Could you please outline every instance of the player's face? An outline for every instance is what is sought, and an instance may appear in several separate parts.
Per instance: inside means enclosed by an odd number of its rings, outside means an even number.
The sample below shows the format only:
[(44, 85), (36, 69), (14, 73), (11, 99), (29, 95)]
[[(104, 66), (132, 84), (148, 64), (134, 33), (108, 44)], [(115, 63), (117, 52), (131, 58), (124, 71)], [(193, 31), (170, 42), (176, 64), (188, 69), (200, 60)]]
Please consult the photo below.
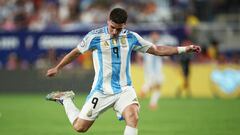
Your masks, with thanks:
[(121, 29), (125, 28), (126, 24), (125, 23), (119, 24), (112, 22), (114, 21), (108, 20), (108, 32), (109, 32), (111, 36), (115, 37), (119, 35), (119, 33), (123, 30)]

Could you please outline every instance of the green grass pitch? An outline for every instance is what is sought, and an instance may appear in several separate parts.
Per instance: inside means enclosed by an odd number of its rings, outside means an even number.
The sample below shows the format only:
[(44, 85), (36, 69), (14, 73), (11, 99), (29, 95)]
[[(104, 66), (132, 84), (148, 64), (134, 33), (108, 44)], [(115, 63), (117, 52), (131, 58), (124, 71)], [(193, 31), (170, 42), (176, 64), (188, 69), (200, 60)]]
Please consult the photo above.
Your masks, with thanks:
[[(141, 107), (139, 125), (139, 135), (236, 135), (240, 134), (240, 100), (234, 99), (236, 100), (204, 99), (161, 99), (159, 102), (159, 108), (155, 111), (150, 111), (148, 108), (148, 99), (140, 100)], [(12, 95), (0, 94), (0, 134), (3, 135), (76, 135), (80, 134), (73, 130), (66, 116), (62, 106), (53, 102), (44, 101), (44, 95)], [(112, 109), (110, 109), (97, 119), (97, 120), (91, 128), (85, 135), (122, 135), (125, 127), (124, 121), (118, 121), (115, 114)], [(85, 96), (78, 96), (75, 98), (75, 102), (79, 108), (85, 100)]]

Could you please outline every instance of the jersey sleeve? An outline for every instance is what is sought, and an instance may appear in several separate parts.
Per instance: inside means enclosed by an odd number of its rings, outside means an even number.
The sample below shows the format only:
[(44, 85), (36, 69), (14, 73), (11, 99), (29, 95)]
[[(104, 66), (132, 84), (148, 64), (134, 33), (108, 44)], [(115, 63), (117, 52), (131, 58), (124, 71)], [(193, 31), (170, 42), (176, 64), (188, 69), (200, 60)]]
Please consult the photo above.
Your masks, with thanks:
[(152, 45), (153, 47), (153, 43), (150, 42), (144, 39), (138, 34), (133, 32), (132, 34), (133, 34), (135, 42), (134, 41), (135, 44), (133, 48), (133, 50), (145, 53)]
[(92, 50), (96, 48), (96, 44), (93, 42), (95, 37), (96, 37), (93, 33), (92, 35), (90, 31), (77, 46), (77, 50), (78, 49), (80, 53), (83, 53), (89, 50)]

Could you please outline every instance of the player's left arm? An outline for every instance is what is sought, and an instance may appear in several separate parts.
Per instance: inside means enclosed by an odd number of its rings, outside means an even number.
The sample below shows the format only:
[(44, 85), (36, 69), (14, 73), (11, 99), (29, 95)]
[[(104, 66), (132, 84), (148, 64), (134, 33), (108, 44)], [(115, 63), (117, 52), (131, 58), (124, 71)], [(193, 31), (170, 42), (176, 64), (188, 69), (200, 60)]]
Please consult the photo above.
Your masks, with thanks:
[(201, 52), (201, 47), (197, 45), (191, 45), (178, 47), (168, 46), (162, 46), (152, 45), (147, 51), (147, 53), (159, 56), (168, 56), (177, 54), (186, 53), (193, 52), (197, 53)]

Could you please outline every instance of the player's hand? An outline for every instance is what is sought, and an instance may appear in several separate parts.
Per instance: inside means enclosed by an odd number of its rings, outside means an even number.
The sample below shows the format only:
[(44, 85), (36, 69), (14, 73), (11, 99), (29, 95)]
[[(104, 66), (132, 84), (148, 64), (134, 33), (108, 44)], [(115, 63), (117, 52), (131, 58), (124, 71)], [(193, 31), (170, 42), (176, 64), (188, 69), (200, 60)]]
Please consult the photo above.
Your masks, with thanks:
[(58, 69), (55, 67), (56, 68), (52, 68), (47, 71), (46, 76), (50, 77), (54, 76), (58, 73)]
[(186, 52), (191, 52), (200, 53), (201, 51), (201, 47), (197, 45), (188, 45), (190, 46), (186, 46)]

